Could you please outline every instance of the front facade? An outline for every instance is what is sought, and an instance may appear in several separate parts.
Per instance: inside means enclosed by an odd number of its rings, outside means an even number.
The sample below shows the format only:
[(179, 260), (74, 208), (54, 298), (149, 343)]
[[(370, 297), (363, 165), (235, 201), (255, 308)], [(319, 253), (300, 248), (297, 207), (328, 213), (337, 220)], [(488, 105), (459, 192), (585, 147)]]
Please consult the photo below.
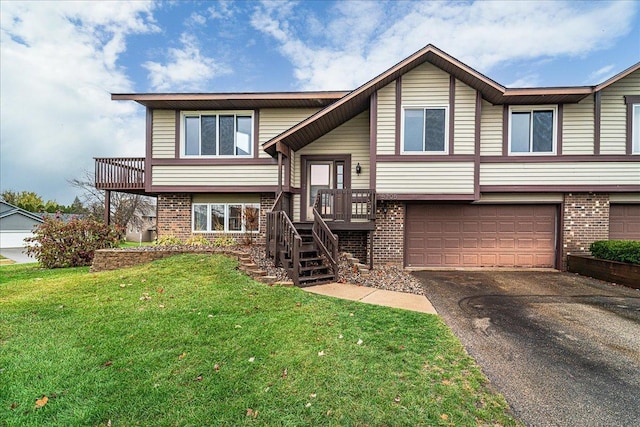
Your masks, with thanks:
[(340, 248), (372, 263), (392, 263), (410, 267), (539, 267), (564, 268), (567, 253), (586, 253), (592, 241), (606, 239), (640, 239), (640, 63), (595, 87), (507, 89), (434, 47), (428, 46), (352, 92), (229, 94), (115, 94), (112, 99), (135, 101), (147, 107), (146, 155), (144, 159), (96, 159), (96, 185), (104, 190), (141, 192), (158, 197), (157, 235), (171, 235), (184, 239), (199, 234), (211, 240), (226, 234), (242, 240), (248, 236), (263, 244), (267, 233), (267, 213), (277, 205), (297, 227), (305, 228), (319, 212), (338, 239)]
[(34, 230), (44, 222), (40, 215), (27, 211), (4, 201), (0, 200), (0, 248), (20, 248), (26, 245), (24, 239), (34, 237)]

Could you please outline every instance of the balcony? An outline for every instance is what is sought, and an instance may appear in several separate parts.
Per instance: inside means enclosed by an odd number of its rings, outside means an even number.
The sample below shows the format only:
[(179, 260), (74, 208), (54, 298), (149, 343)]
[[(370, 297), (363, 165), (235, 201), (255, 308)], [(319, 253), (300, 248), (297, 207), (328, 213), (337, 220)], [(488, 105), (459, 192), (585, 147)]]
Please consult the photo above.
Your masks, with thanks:
[(145, 171), (144, 173), (145, 162), (145, 158), (95, 158), (95, 187), (100, 190), (109, 190), (134, 193), (144, 193), (145, 185)]

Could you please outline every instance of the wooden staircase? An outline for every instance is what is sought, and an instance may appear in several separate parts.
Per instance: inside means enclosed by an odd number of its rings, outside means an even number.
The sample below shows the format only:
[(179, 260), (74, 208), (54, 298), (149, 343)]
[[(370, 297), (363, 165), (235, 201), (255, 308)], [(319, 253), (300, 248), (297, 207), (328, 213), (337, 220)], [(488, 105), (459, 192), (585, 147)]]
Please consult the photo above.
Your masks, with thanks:
[[(321, 254), (314, 240), (311, 229), (295, 227), (301, 238), (301, 244), (299, 249), (297, 258), (298, 266), (297, 281), (296, 286), (303, 287), (332, 282), (336, 280), (336, 275), (328, 261)], [(281, 255), (282, 266), (287, 270), (289, 276), (293, 278), (295, 274), (294, 270), (293, 259), (286, 258), (286, 254), (282, 250)]]

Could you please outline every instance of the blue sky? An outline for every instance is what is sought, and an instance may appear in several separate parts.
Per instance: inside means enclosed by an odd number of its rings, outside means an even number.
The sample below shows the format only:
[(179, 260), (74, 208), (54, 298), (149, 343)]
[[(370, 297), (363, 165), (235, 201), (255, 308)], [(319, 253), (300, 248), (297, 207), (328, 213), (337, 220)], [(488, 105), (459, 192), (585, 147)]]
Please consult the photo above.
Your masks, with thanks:
[(507, 87), (596, 85), (640, 60), (640, 1), (600, 2), (522, 1), (448, 2), (380, 1), (164, 2), (2, 1), (0, 10), (0, 190), (33, 191), (64, 204), (70, 203), (77, 193), (66, 181), (93, 169), (93, 157), (140, 156), (144, 154), (144, 110), (135, 103), (110, 101), (110, 92), (231, 92), (321, 90), (345, 90), (357, 87), (425, 45), (431, 43)]

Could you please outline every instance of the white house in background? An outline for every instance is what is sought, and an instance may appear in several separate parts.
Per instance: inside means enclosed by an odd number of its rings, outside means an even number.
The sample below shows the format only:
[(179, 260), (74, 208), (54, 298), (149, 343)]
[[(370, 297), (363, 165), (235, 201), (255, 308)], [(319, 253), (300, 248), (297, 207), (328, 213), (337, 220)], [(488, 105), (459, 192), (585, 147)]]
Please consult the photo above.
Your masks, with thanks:
[(15, 206), (4, 201), (0, 201), (0, 248), (17, 248), (25, 246), (24, 238), (33, 237), (33, 232), (35, 228), (44, 222), (41, 216)]

